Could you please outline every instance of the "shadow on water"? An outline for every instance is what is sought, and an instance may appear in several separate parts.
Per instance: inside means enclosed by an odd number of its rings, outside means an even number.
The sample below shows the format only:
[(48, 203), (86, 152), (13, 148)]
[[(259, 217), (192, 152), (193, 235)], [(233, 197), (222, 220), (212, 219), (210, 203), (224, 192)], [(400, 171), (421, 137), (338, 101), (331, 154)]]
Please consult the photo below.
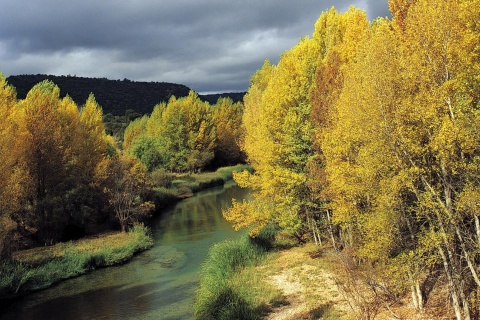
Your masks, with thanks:
[(150, 223), (155, 241), (154, 247), (138, 255), (131, 261), (125, 265), (97, 270), (86, 275), (62, 282), (49, 289), (30, 294), (11, 303), (0, 315), (0, 319), (30, 320), (45, 319), (175, 319), (193, 319), (192, 306), (195, 292), (199, 279), (198, 271), (211, 245), (227, 238), (234, 238), (240, 236), (222, 216), (221, 211), (231, 205), (231, 198), (241, 200), (248, 197), (248, 191), (238, 188), (235, 184), (225, 186), (202, 192), (191, 198), (187, 199), (168, 209)]

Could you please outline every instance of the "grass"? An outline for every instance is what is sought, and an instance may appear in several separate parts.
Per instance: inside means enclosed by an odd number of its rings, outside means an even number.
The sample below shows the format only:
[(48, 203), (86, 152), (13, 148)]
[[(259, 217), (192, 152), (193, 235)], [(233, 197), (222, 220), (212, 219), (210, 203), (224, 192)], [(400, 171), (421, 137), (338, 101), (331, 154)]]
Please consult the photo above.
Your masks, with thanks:
[(270, 305), (283, 303), (282, 294), (272, 286), (262, 280), (257, 273), (253, 272), (253, 267), (259, 264), (266, 256), (267, 248), (261, 244), (267, 243), (268, 239), (261, 241), (254, 241), (246, 236), (238, 240), (226, 240), (213, 246), (202, 268), (200, 284), (196, 294), (194, 309), (196, 319), (240, 319), (249, 320), (258, 319), (268, 311)]
[(228, 240), (212, 247), (202, 269), (200, 285), (197, 291), (194, 309), (196, 319), (245, 319), (249, 320), (260, 319), (273, 311), (281, 317), (290, 312), (297, 312), (290, 315), (302, 319), (353, 319), (349, 307), (337, 288), (334, 278), (337, 272), (338, 262), (327, 249), (321, 249), (313, 244), (309, 244), (300, 246), (290, 238), (277, 234), (275, 229), (267, 228), (260, 235), (253, 239), (247, 237), (236, 241)]
[[(174, 203), (180, 200), (193, 196), (194, 193), (213, 187), (220, 186), (233, 179), (233, 172), (240, 172), (245, 170), (252, 171), (251, 165), (238, 165), (220, 168), (213, 172), (196, 173), (192, 174), (167, 174), (163, 173), (163, 177), (156, 179), (163, 181), (154, 188), (154, 195), (156, 207), (161, 208)], [(168, 180), (168, 184), (164, 182)], [(160, 175), (157, 172), (156, 175)]]
[[(297, 316), (301, 319), (317, 319), (319, 318), (328, 320), (345, 319), (353, 319), (347, 304), (343, 297), (338, 290), (333, 277), (338, 276), (338, 263), (329, 249), (323, 249), (314, 245), (312, 242), (305, 245), (286, 248), (282, 245), (280, 250), (272, 252), (264, 261), (251, 271), (260, 279), (264, 279), (283, 278), (285, 281), (284, 286), (299, 289), (293, 296), (299, 296), (300, 304), (303, 304), (303, 313)], [(289, 296), (284, 299), (290, 300)]]
[(93, 269), (122, 263), (130, 259), (137, 252), (147, 249), (154, 244), (148, 228), (142, 225), (136, 225), (127, 233), (118, 232), (106, 234), (73, 242), (61, 243), (54, 246), (37, 248), (16, 252), (10, 261), (4, 262), (0, 265), (0, 298), (9, 298), (20, 294), (45, 288), (60, 281), (83, 274)]

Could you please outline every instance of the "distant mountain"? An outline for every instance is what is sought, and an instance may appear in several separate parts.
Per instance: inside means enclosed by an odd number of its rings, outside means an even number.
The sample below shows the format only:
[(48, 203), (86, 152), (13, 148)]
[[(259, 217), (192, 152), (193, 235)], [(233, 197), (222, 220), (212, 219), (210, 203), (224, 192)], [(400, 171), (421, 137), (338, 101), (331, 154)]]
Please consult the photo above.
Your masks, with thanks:
[[(90, 93), (94, 94), (97, 101), (103, 108), (103, 113), (121, 116), (125, 115), (127, 110), (132, 110), (139, 114), (148, 114), (152, 112), (154, 106), (161, 102), (168, 101), (171, 96), (182, 97), (187, 95), (191, 89), (185, 85), (162, 82), (137, 82), (126, 79), (122, 80), (111, 80), (104, 78), (91, 78), (71, 76), (59, 76), (36, 74), (38, 75), (21, 75), (11, 76), (7, 78), (8, 83), (15, 87), (17, 91), (17, 98), (24, 99), (29, 90), (36, 84), (46, 79), (53, 81), (60, 89), (61, 97), (68, 95), (75, 101), (78, 106), (82, 106)], [(231, 97), (235, 101), (243, 101), (243, 97), (244, 93), (228, 93), (224, 94), (206, 95), (199, 96), (203, 100), (214, 104), (220, 96), (226, 96)]]

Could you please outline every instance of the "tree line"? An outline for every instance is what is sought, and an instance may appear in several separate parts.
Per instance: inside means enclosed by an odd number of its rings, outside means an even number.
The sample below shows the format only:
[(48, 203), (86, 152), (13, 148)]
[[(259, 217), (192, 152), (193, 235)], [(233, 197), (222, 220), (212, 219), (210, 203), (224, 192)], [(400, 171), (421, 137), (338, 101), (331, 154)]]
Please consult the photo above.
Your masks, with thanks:
[[(75, 238), (102, 230), (114, 228), (125, 230), (151, 213), (154, 208), (152, 192), (154, 186), (153, 171), (198, 171), (207, 167), (240, 161), (243, 156), (238, 146), (241, 133), (241, 117), (244, 105), (222, 97), (214, 107), (200, 100), (193, 92), (183, 98), (170, 98), (169, 103), (160, 103), (151, 115), (140, 118), (128, 125), (123, 144), (105, 132), (102, 109), (92, 93), (80, 108), (68, 95), (61, 97), (59, 87), (50, 80), (44, 80), (34, 86), (22, 100), (18, 98), (14, 87), (8, 84), (6, 79), (0, 72), (0, 252), (2, 257), (8, 256), (12, 251), (31, 246), (50, 244)], [(137, 129), (140, 136), (133, 134)]]
[(300, 239), (309, 234), (318, 244), (329, 240), (334, 248), (348, 253), (360, 264), (374, 266), (377, 276), (382, 275), (393, 294), (411, 293), (412, 302), (420, 312), (429, 299), (429, 286), (434, 275), (440, 273), (448, 289), (452, 308), (457, 319), (469, 319), (479, 314), (480, 212), (479, 208), (480, 160), (480, 90), (480, 24), (480, 2), (476, 0), (388, 0), (393, 19), (379, 18), (369, 22), (364, 11), (351, 7), (346, 13), (339, 13), (333, 8), (319, 16), (312, 37), (306, 37), (282, 55), (277, 65), (267, 62), (251, 77), (251, 85), (244, 99), (245, 107), (243, 118), (245, 133), (242, 146), (255, 170), (255, 174), (241, 173), (235, 177), (240, 185), (254, 189), (254, 201), (235, 204), (223, 214), (238, 228), (250, 226), (253, 234), (272, 223)]
[(125, 130), (123, 146), (124, 150), (138, 159), (146, 166), (149, 171), (162, 170), (172, 172), (198, 172), (207, 168), (236, 164), (244, 162), (244, 155), (239, 146), (243, 135), (241, 122), (243, 113), (243, 105), (240, 101), (235, 103), (229, 98), (219, 98), (216, 104), (212, 106), (208, 103), (202, 101), (196, 93), (191, 90), (188, 96), (179, 98), (173, 97), (167, 103), (163, 102), (155, 106), (151, 114), (134, 120)]
[(190, 90), (187, 86), (179, 84), (160, 82), (139, 82), (126, 79), (120, 80), (113, 80), (105, 78), (92, 78), (72, 76), (59, 76), (39, 74), (35, 75), (21, 75), (9, 76), (7, 79), (8, 83), (15, 87), (18, 99), (24, 99), (33, 86), (44, 80), (49, 80), (55, 83), (61, 89), (61, 97), (68, 95), (79, 105), (83, 104), (88, 97), (90, 93), (94, 93), (97, 101), (102, 107), (104, 114), (112, 114), (116, 116), (123, 116), (129, 110), (134, 110), (141, 115), (146, 114), (151, 112), (154, 105), (161, 101), (167, 101), (172, 96), (186, 96)]

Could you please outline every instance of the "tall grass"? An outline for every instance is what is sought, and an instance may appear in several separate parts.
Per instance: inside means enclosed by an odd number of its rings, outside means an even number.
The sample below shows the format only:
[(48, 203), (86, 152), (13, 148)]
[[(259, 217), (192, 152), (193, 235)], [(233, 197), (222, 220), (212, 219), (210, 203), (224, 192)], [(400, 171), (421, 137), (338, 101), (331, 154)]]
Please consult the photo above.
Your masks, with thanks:
[(233, 179), (233, 172), (242, 172), (246, 170), (250, 172), (251, 173), (253, 173), (253, 169), (251, 165), (245, 164), (239, 164), (234, 166), (224, 167), (217, 169), (216, 173), (220, 174), (224, 180), (224, 181), (228, 181)]
[(130, 259), (136, 252), (144, 250), (152, 246), (153, 242), (149, 229), (142, 225), (136, 225), (127, 233), (113, 233), (90, 239), (83, 239), (75, 242), (63, 243), (48, 248), (36, 248), (17, 253), (11, 261), (7, 261), (0, 265), (0, 298), (10, 297), (27, 292), (46, 288), (59, 281), (80, 275), (96, 268), (122, 263)]
[[(254, 241), (246, 236), (238, 240), (226, 240), (211, 247), (207, 258), (202, 267), (200, 284), (196, 294), (194, 309), (196, 319), (228, 320), (241, 319), (247, 320), (259, 318), (267, 308), (267, 304), (272, 303), (281, 299), (281, 294), (273, 289), (265, 282), (253, 277), (253, 273), (248, 273), (249, 267), (256, 265), (265, 257), (267, 249), (262, 244), (270, 241)], [(264, 299), (257, 299), (260, 295)]]

